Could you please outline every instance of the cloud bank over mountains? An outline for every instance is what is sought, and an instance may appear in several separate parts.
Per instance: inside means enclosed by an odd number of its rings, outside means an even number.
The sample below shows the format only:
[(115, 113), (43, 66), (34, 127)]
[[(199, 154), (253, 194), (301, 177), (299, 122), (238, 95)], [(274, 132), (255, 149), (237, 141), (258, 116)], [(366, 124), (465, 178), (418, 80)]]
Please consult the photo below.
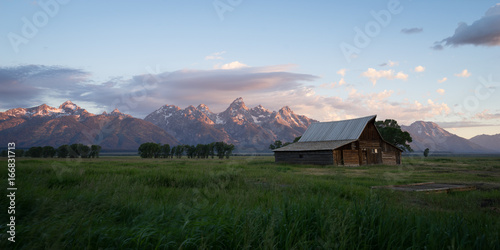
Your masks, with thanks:
[[(250, 105), (262, 105), (275, 109), (288, 105), (299, 112), (315, 119), (325, 121), (357, 117), (376, 113), (382, 118), (394, 118), (409, 122), (420, 119), (428, 119), (438, 115), (447, 114), (450, 110), (446, 103), (440, 103), (430, 99), (425, 103), (406, 100), (397, 102), (389, 99), (396, 94), (392, 89), (376, 93), (365, 93), (345, 82), (344, 77), (348, 70), (343, 68), (337, 72), (342, 78), (338, 88), (346, 93), (347, 97), (329, 96), (322, 95), (320, 87), (311, 86), (311, 82), (320, 78), (314, 75), (290, 72), (296, 65), (279, 65), (259, 67), (246, 67), (230, 69), (197, 70), (187, 69), (169, 72), (156, 71), (150, 74), (136, 75), (129, 79), (117, 78), (101, 83), (96, 83), (91, 80), (91, 74), (82, 70), (55, 66), (28, 65), (0, 69), (0, 87), (11, 90), (0, 94), (0, 108), (4, 110), (17, 107), (36, 106), (42, 103), (58, 103), (69, 99), (84, 104), (95, 112), (117, 108), (123, 112), (141, 118), (164, 104), (175, 104), (181, 106), (197, 105), (201, 102), (210, 106), (215, 110), (221, 109), (236, 96), (244, 96)], [(408, 76), (400, 72), (369, 69), (364, 75), (374, 83), (381, 78), (405, 80)]]

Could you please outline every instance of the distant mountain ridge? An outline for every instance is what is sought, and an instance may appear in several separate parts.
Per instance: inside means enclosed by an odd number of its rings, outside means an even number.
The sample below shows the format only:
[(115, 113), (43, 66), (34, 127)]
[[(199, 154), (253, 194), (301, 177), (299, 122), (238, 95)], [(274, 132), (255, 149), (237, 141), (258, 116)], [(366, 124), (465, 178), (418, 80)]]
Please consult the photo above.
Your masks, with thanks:
[(251, 152), (266, 151), (269, 145), (276, 140), (291, 141), (296, 137), (301, 135), (311, 123), (316, 121), (305, 116), (295, 114), (287, 105), (278, 111), (271, 111), (259, 105), (251, 109), (245, 105), (243, 98), (239, 97), (232, 102), (227, 109), (219, 113), (213, 113), (206, 105), (201, 104), (196, 107), (192, 106), (182, 109), (174, 105), (166, 105), (146, 116), (144, 120), (148, 121), (164, 129), (175, 137), (182, 143), (188, 144), (207, 143), (215, 141), (223, 141), (237, 145), (237, 149), (244, 151)]
[(451, 133), (445, 130), (436, 124), (432, 122), (417, 121), (408, 126), (401, 126), (401, 129), (410, 133), (413, 141), (410, 145), (414, 151), (424, 151), (427, 147), (432, 152), (461, 153), (494, 153), (494, 151), (488, 148), (483, 147), (471, 141)]
[(0, 141), (16, 142), (17, 147), (45, 146), (47, 145), (56, 147), (65, 144), (79, 143), (88, 144), (99, 144), (104, 149), (136, 150), (141, 143), (150, 141), (162, 143), (177, 144), (177, 140), (163, 130), (150, 123), (123, 113), (116, 109), (109, 114), (105, 112), (100, 115), (94, 115), (76, 105), (70, 101), (67, 101), (58, 108), (51, 107), (45, 104), (31, 108), (18, 108), (9, 110), (5, 112), (0, 112)]
[(487, 135), (483, 134), (482, 135), (478, 135), (468, 140), (475, 143), (477, 143), (476, 144), (489, 149), (493, 150), (497, 152), (500, 152), (500, 134), (491, 135)]

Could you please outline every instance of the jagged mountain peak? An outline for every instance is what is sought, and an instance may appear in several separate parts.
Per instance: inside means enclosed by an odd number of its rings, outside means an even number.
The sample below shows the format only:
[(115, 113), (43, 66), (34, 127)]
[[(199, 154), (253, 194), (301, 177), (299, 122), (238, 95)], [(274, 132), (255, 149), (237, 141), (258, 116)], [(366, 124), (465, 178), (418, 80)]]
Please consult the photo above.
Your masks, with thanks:
[(283, 107), (279, 110), (279, 111), (283, 113), (293, 113), (293, 112), (289, 106), (285, 106)]
[(238, 97), (231, 103), (228, 109), (240, 109), (249, 110), (249, 109), (245, 104), (242, 97)]
[(439, 125), (433, 122), (427, 121), (417, 121), (413, 122), (410, 126), (414, 126), (431, 127), (439, 127)]
[(253, 110), (263, 111), (266, 112), (271, 112), (269, 110), (265, 108), (261, 105), (259, 103), (259, 105), (253, 108)]
[(159, 109), (155, 111), (156, 113), (173, 112), (181, 110), (181, 108), (175, 105), (165, 105), (159, 108)]
[(195, 108), (206, 114), (212, 113), (208, 106), (204, 104), (200, 104)]
[(425, 134), (432, 136), (451, 136), (455, 135), (447, 131), (442, 128), (437, 124), (433, 122), (420, 121), (416, 121), (409, 126), (408, 125), (408, 129), (413, 130), (412, 132), (420, 134), (424, 133)]
[(69, 100), (65, 102), (60, 105), (59, 108), (62, 109), (66, 110), (68, 109), (73, 110), (77, 110), (81, 108), (72, 102), (72, 101)]
[(104, 114), (102, 115), (112, 116), (116, 116), (120, 118), (130, 118), (133, 116), (126, 114), (122, 113), (118, 108), (115, 108), (111, 113), (107, 114), (102, 113)]

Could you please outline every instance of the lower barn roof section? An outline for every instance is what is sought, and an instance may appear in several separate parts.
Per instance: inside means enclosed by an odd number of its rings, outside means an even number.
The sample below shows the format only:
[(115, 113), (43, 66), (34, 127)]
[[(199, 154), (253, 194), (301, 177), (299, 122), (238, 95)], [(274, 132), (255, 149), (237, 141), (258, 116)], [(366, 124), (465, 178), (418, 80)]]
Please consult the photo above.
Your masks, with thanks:
[(306, 142), (297, 142), (286, 146), (281, 148), (275, 149), (274, 152), (279, 152), (300, 151), (309, 151), (328, 150), (332, 150), (353, 142), (357, 140), (336, 140), (334, 141), (328, 141)]

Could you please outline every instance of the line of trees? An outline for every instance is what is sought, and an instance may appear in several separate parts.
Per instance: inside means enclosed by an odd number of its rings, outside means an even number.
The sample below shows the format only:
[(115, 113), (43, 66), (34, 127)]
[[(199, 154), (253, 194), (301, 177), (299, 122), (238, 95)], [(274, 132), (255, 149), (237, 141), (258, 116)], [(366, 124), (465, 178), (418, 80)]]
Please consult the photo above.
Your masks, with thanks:
[(220, 159), (225, 158), (223, 157), (229, 158), (236, 147), (232, 144), (228, 144), (224, 142), (215, 142), (207, 144), (187, 145), (178, 145), (172, 147), (168, 144), (161, 145), (160, 143), (147, 142), (149, 143), (142, 143), (138, 149), (138, 154), (143, 158), (181, 158), (184, 154), (189, 158), (213, 158), (216, 156)]
[[(98, 158), (101, 150), (101, 146), (97, 145), (92, 145), (90, 146), (82, 144), (72, 144), (70, 145), (63, 145), (58, 147), (57, 149), (51, 146), (43, 146), (45, 147), (38, 146), (29, 148), (26, 152), (22, 149), (16, 149), (15, 152), (16, 157), (23, 157), (23, 156), (35, 158), (52, 158), (57, 156), (59, 158)], [(5, 150), (1, 151), (1, 156), (6, 157), (8, 152)]]

